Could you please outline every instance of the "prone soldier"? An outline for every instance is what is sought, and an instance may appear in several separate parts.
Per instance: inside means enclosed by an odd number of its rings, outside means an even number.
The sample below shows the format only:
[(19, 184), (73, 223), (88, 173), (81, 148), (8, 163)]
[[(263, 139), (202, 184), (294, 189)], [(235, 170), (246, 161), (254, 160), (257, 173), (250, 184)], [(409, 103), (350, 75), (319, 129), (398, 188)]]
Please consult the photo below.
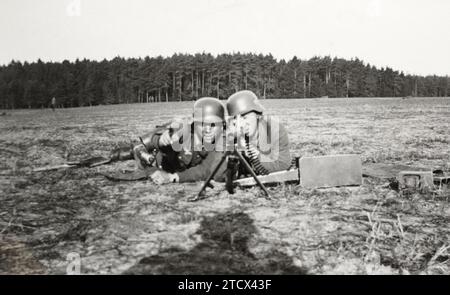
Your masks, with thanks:
[[(285, 128), (276, 117), (264, 115), (264, 109), (258, 100), (257, 96), (252, 91), (244, 90), (235, 93), (228, 98), (226, 106), (229, 115), (232, 119), (228, 128), (228, 132), (235, 132), (239, 145), (243, 151), (243, 155), (250, 164), (257, 175), (262, 175), (274, 172), (288, 169), (291, 165), (291, 156), (289, 150), (289, 143), (288, 134)], [(240, 174), (246, 174), (240, 168)]]
[[(150, 178), (157, 184), (162, 184), (176, 182), (192, 182), (204, 180), (208, 177), (212, 170), (220, 161), (223, 151), (212, 149), (205, 149), (205, 145), (214, 145), (216, 140), (220, 139), (224, 136), (225, 124), (225, 109), (218, 99), (209, 97), (205, 97), (195, 101), (193, 115), (191, 120), (183, 122), (173, 122), (162, 128), (140, 137), (140, 144), (133, 146), (133, 155), (137, 162), (140, 169), (145, 169), (156, 170), (150, 174)], [(226, 166), (222, 165), (214, 180), (221, 181), (225, 178)]]

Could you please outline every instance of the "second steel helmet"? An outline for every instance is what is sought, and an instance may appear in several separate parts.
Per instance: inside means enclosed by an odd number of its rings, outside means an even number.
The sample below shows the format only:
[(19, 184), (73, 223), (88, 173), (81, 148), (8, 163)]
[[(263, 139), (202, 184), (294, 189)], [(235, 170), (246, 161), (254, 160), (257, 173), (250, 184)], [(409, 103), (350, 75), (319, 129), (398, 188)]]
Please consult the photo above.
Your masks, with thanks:
[(256, 94), (251, 91), (247, 90), (243, 90), (235, 93), (228, 98), (226, 105), (228, 113), (231, 116), (242, 115), (246, 115), (245, 114), (253, 111), (262, 114), (264, 110), (263, 106), (259, 102)]
[(217, 98), (207, 97), (203, 97), (198, 100), (194, 103), (193, 118), (195, 122), (212, 123), (221, 123), (225, 121), (225, 111), (224, 107), (221, 102)]

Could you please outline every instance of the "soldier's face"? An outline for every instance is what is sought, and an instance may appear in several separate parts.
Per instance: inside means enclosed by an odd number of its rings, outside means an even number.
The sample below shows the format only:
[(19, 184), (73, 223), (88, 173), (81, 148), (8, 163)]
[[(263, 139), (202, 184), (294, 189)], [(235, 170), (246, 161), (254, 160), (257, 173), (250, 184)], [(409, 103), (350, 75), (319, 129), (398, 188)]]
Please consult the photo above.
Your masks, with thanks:
[(245, 133), (246, 133), (251, 137), (253, 137), (256, 133), (258, 126), (258, 116), (255, 112), (251, 112), (244, 115), (236, 117), (235, 122), (236, 126), (239, 126), (239, 128), (242, 128)]
[(222, 124), (218, 123), (204, 123), (202, 124), (198, 124), (197, 126), (197, 130), (198, 134), (202, 136), (203, 140), (203, 142), (209, 144), (214, 142), (215, 138), (217, 138), (222, 132)]

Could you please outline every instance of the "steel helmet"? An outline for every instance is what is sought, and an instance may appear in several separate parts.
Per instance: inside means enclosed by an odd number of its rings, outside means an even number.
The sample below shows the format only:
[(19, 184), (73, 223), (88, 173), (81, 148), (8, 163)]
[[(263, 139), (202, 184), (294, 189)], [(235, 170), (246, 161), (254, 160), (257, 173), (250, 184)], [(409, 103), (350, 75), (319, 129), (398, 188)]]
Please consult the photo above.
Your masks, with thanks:
[(226, 105), (228, 113), (231, 116), (242, 115), (246, 115), (245, 114), (253, 111), (262, 114), (264, 110), (263, 106), (259, 102), (256, 94), (251, 91), (247, 90), (243, 90), (235, 93), (228, 98)]
[(203, 97), (196, 101), (194, 104), (193, 116), (194, 122), (213, 123), (221, 123), (225, 121), (225, 111), (224, 107), (220, 101), (216, 98), (208, 97)]

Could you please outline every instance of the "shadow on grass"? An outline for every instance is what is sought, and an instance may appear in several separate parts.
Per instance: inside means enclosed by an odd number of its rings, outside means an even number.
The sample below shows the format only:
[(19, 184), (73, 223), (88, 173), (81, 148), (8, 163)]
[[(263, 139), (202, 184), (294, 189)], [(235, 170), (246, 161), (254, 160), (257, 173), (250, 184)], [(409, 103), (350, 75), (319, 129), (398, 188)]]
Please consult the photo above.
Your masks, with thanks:
[(202, 220), (198, 233), (202, 236), (203, 241), (187, 252), (177, 248), (170, 248), (155, 255), (144, 258), (123, 274), (306, 274), (306, 270), (295, 266), (290, 257), (276, 250), (271, 251), (261, 258), (256, 257), (248, 250), (248, 241), (256, 233), (256, 229), (251, 218), (245, 213), (224, 212), (211, 217), (207, 217)]

